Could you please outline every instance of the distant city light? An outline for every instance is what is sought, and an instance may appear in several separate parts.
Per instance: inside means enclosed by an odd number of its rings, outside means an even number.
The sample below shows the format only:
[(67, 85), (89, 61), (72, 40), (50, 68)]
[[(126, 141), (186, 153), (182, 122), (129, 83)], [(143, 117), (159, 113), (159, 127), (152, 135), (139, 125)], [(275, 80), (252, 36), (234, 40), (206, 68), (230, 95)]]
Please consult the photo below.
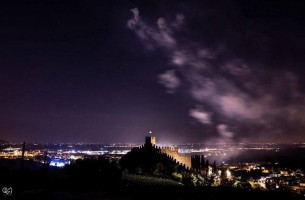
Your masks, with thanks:
[(68, 161), (66, 161), (62, 159), (53, 159), (49, 164), (50, 166), (55, 167), (60, 167), (61, 168), (65, 166), (65, 165), (71, 163)]

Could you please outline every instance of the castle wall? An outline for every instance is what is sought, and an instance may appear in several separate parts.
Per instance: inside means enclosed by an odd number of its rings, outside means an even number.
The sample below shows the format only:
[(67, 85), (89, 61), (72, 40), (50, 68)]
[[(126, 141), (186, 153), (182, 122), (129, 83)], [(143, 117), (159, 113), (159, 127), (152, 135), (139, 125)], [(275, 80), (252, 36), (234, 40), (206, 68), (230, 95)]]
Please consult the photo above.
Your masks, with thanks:
[(160, 149), (162, 154), (163, 153), (164, 153), (171, 157), (173, 157), (171, 158), (177, 161), (175, 162), (178, 162), (184, 165), (185, 165), (186, 168), (190, 168), (192, 167), (191, 162), (191, 156), (187, 156), (181, 155), (178, 154), (178, 148), (164, 147)]
[(199, 162), (197, 162), (198, 159), (196, 159), (197, 157), (196, 158), (191, 156), (180, 155), (178, 152), (178, 148), (168, 147), (159, 147), (152, 144), (151, 139), (152, 138), (154, 139), (153, 144), (155, 141), (155, 137), (146, 137), (146, 142), (145, 144), (138, 147), (134, 147), (133, 146), (132, 151), (142, 151), (146, 149), (150, 149), (158, 152), (159, 153), (166, 154), (168, 158), (179, 164), (181, 166), (185, 168), (186, 169), (197, 169), (201, 165), (200, 161), (200, 157), (199, 156)]

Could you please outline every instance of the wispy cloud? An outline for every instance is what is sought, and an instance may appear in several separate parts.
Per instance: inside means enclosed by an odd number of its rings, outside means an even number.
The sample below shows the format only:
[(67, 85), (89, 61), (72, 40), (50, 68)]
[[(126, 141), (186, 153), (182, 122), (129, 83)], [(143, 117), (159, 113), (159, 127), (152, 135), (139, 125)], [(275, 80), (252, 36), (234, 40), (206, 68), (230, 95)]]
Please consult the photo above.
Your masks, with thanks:
[(232, 133), (234, 132), (229, 131), (227, 125), (223, 124), (219, 124), (218, 126), (217, 124), (217, 129), (220, 135), (225, 138), (232, 138), (234, 134)]
[(159, 75), (159, 83), (163, 84), (168, 90), (169, 93), (173, 93), (175, 90), (180, 84), (180, 79), (177, 77), (176, 72), (175, 70), (169, 70), (164, 73)]
[(190, 116), (191, 116), (196, 119), (203, 124), (210, 124), (211, 122), (211, 120), (210, 113), (206, 112), (201, 109), (200, 110), (198, 109), (191, 109), (189, 112)]
[(176, 43), (175, 39), (171, 36), (170, 31), (170, 30), (167, 26), (165, 21), (163, 18), (159, 18), (157, 22), (158, 28), (159, 29), (155, 29), (155, 28), (148, 25), (141, 19), (138, 8), (133, 8), (135, 9), (131, 9), (131, 10), (133, 14), (133, 18), (129, 19), (127, 24), (128, 28), (132, 29), (142, 41), (143, 41), (147, 48), (151, 50), (155, 48), (156, 44), (158, 46), (162, 46), (168, 48), (173, 48), (176, 44)]
[[(204, 124), (214, 124), (220, 134), (226, 137), (233, 137), (239, 134), (246, 134), (245, 131), (239, 131), (244, 126), (258, 127), (256, 130), (248, 128), (247, 130), (256, 134), (264, 133), (267, 128), (270, 132), (270, 127), (276, 127), (280, 132), (284, 132), (285, 128), (281, 122), (298, 124), (300, 126), (305, 127), (305, 118), (303, 114), (305, 110), (305, 96), (300, 90), (298, 86), (298, 77), (292, 72), (276, 69), (265, 68), (263, 63), (249, 63), (245, 60), (232, 55), (224, 46), (215, 46), (214, 48), (202, 46), (191, 38), (179, 36), (174, 32), (181, 31), (181, 26), (185, 25), (183, 14), (178, 14), (175, 21), (169, 22), (163, 18), (158, 18), (156, 25), (150, 25), (143, 21), (139, 14), (139, 9), (132, 9), (133, 16), (127, 23), (129, 28), (134, 31), (148, 49), (151, 50), (158, 48), (164, 51), (174, 69), (167, 71), (159, 76), (159, 82), (165, 86), (172, 94), (183, 83), (188, 85), (190, 96), (193, 100), (217, 114), (218, 118), (212, 121), (209, 114), (202, 111), (191, 109), (189, 114)], [(236, 131), (228, 131), (229, 126)], [(182, 76), (177, 77), (177, 72)], [(226, 126), (222, 123), (226, 120)]]

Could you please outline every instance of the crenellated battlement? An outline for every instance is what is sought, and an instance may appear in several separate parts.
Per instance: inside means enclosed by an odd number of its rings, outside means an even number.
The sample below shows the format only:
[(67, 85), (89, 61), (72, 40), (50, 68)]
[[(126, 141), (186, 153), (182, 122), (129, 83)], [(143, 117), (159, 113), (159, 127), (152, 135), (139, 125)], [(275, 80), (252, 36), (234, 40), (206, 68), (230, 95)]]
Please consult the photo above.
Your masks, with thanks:
[(176, 147), (162, 147), (155, 145), (155, 137), (146, 137), (145, 139), (146, 143), (145, 144), (138, 147), (136, 147), (132, 148), (132, 151), (142, 151), (151, 150), (161, 154), (165, 154), (167, 157), (180, 166), (183, 167), (188, 170), (199, 170), (204, 164), (204, 156), (198, 156), (200, 155), (192, 156), (180, 155), (178, 152), (178, 148)]
[(154, 145), (140, 145), (142, 146), (132, 148), (132, 151), (140, 151), (144, 150), (148, 148), (157, 152), (157, 153), (161, 153), (166, 155), (167, 157), (173, 161), (186, 169), (191, 169), (191, 156), (180, 155), (178, 152), (178, 148), (174, 147), (161, 147)]

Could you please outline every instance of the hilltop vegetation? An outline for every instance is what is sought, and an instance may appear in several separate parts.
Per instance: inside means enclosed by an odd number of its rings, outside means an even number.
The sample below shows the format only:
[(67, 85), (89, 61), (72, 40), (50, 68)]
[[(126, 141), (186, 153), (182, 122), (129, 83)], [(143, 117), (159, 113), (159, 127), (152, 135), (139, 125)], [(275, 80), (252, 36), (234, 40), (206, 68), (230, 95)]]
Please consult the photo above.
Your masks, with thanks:
[(127, 185), (132, 186), (181, 186), (182, 184), (178, 182), (168, 179), (163, 178), (159, 178), (150, 176), (146, 176), (130, 174), (126, 174), (124, 175), (123, 176), (123, 180), (126, 181)]

